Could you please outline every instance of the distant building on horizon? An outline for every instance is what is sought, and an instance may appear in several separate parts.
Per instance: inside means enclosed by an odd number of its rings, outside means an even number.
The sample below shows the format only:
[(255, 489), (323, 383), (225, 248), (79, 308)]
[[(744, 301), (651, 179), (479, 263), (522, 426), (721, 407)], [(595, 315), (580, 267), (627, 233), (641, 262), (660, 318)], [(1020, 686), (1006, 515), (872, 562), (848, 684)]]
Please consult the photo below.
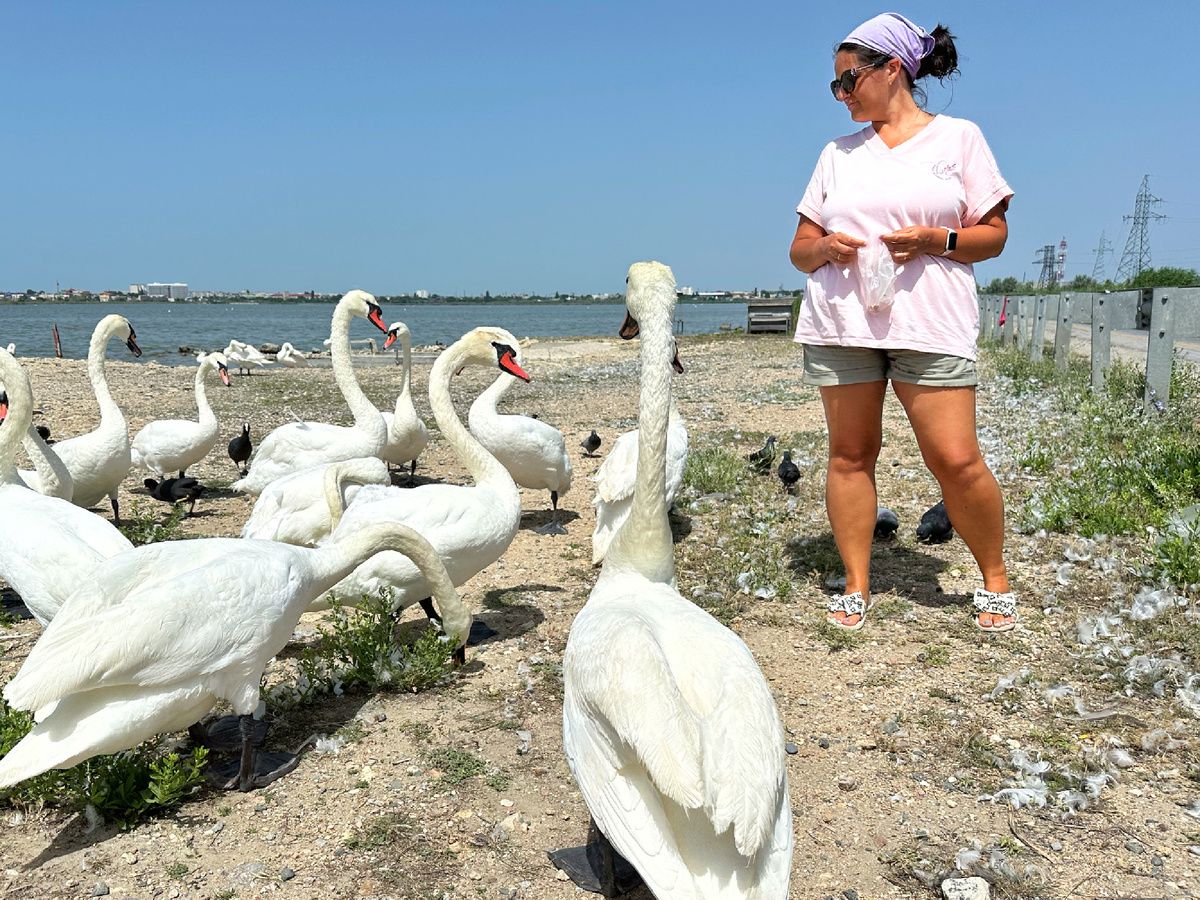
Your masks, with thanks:
[(413, 295), (418, 299), (428, 299), (430, 293), (426, 290), (416, 290)]
[(130, 284), (130, 293), (143, 294), (148, 297), (164, 298), (169, 300), (186, 299), (188, 295), (188, 285), (184, 283), (146, 283), (144, 284)]

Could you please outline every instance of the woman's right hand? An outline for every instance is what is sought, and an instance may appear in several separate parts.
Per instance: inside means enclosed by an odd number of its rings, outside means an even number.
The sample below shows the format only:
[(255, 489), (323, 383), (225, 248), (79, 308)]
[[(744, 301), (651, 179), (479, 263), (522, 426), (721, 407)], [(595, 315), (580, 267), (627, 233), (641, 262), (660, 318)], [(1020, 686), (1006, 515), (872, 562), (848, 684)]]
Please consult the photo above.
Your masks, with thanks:
[(790, 258), (794, 266), (800, 271), (810, 274), (827, 263), (841, 266), (855, 261), (859, 247), (866, 247), (866, 241), (840, 232), (826, 233), (820, 225), (802, 214), (790, 250)]
[(827, 235), (818, 242), (818, 248), (826, 261), (839, 265), (844, 265), (854, 262), (857, 256), (858, 249), (866, 246), (866, 241), (840, 232), (836, 232)]

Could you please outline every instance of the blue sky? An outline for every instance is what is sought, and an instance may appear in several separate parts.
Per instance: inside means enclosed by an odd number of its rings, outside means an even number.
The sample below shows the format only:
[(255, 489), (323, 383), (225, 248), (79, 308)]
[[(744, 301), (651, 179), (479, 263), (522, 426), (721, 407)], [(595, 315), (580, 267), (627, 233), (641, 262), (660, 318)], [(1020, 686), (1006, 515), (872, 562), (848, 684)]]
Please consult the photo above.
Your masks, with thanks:
[[(672, 265), (679, 283), (700, 289), (800, 287), (804, 280), (786, 258), (796, 207), (823, 144), (857, 127), (828, 93), (832, 46), (860, 21), (890, 7), (864, 3), (292, 2), (0, 2), (0, 77), (5, 87), (0, 134), (0, 289), (125, 288), (130, 282), (185, 281), (195, 289), (475, 293), (620, 291), (630, 261), (655, 258)], [(1185, 46), (1170, 36), (1200, 33), (1200, 3), (909, 3), (893, 8), (929, 28), (941, 20), (957, 34), (963, 73), (950, 90), (931, 85), (928, 108), (978, 122), (1015, 194), (1005, 255), (977, 267), (977, 279), (1037, 273), (1033, 255), (1044, 244), (1068, 238), (1067, 274), (1091, 273), (1101, 229), (1117, 247), (1106, 268), (1114, 273), (1143, 174), (1170, 218), (1151, 229), (1153, 264), (1200, 267), (1200, 86)]]

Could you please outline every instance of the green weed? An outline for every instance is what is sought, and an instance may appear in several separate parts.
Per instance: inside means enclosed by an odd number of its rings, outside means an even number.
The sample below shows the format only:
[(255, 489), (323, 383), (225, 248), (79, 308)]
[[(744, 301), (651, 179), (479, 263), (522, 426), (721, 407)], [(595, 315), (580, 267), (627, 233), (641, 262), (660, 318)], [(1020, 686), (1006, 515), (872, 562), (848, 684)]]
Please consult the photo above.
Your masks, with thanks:
[(721, 493), (733, 493), (747, 474), (747, 462), (739, 454), (720, 446), (709, 446), (693, 449), (689, 453), (684, 472), (684, 485), (700, 494)]
[(177, 540), (183, 537), (181, 525), (185, 511), (183, 506), (173, 506), (164, 521), (159, 522), (154, 507), (143, 508), (143, 500), (135, 498), (123, 517), (119, 530), (135, 547), (158, 542)]
[(469, 778), (482, 774), (485, 770), (485, 765), (483, 761), (469, 753), (452, 748), (436, 748), (426, 753), (426, 761), (429, 766), (439, 770), (442, 774), (440, 780), (450, 784), (461, 784)]

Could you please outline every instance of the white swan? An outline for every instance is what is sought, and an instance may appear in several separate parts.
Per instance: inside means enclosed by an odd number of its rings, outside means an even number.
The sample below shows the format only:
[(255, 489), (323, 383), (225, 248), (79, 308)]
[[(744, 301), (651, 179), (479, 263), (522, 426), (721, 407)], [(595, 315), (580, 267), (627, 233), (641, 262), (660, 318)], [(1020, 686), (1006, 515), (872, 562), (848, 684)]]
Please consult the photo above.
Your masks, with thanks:
[(258, 349), (249, 344), (237, 340), (231, 339), (223, 352), (228, 364), (249, 374), (253, 368), (272, 364), (271, 360), (267, 359)]
[(503, 464), (518, 485), (527, 489), (549, 491), (553, 509), (551, 521), (537, 530), (545, 534), (567, 534), (566, 530), (557, 522), (557, 505), (559, 496), (568, 492), (571, 486), (573, 469), (562, 432), (548, 423), (524, 415), (500, 415), (497, 410), (498, 402), (518, 379), (501, 372), (496, 380), (471, 405), (468, 416), (469, 429), (483, 446)]
[[(630, 270), (626, 294), (629, 314), (623, 336), (642, 332), (637, 486), (629, 517), (613, 539), (594, 590), (573, 623), (564, 655), (564, 751), (599, 831), (634, 866), (657, 898), (783, 900), (788, 896), (792, 827), (785, 769), (783, 729), (768, 686), (745, 643), (675, 590), (673, 546), (667, 515), (665, 476), (675, 283), (669, 269), (657, 263), (636, 263)], [(587, 875), (577, 852), (560, 851), (553, 858), (571, 874)], [(603, 886), (614, 881), (612, 869), (598, 874)]]
[(302, 353), (296, 350), (290, 342), (285, 342), (281, 346), (276, 355), (276, 361), (289, 368), (300, 367), (308, 367), (310, 363), (307, 357)]
[(330, 534), (337, 519), (357, 494), (360, 486), (366, 484), (390, 485), (390, 477), (386, 463), (377, 457), (367, 457), (320, 465), (276, 480), (266, 487), (256, 501), (252, 512), (241, 533), (242, 538), (258, 538), (311, 547)]
[(131, 543), (105, 520), (62, 499), (42, 495), (24, 486), (15, 469), (15, 455), (24, 435), (31, 430), (33, 395), (26, 373), (10, 355), (0, 349), (0, 384), (6, 399), (0, 402), (0, 576), (18, 593), (31, 613), (44, 625), (50, 622), (69, 595), (83, 582), (87, 581), (101, 560), (132, 548)]
[[(427, 538), (438, 551), (455, 586), (464, 583), (502, 555), (517, 534), (521, 514), (519, 494), (510, 474), (470, 433), (459, 420), (450, 397), (450, 379), (457, 370), (469, 364), (494, 366), (528, 380), (519, 363), (519, 349), (514, 336), (500, 328), (476, 328), (443, 352), (433, 366), (429, 381), (430, 403), (441, 435), (449, 442), (475, 481), (473, 487), (433, 483), (412, 488), (364, 485), (335, 528), (331, 540), (338, 540), (376, 521), (397, 521), (411, 526)], [(401, 555), (384, 553), (372, 559), (335, 586), (330, 593), (346, 604), (357, 604), (364, 594), (372, 596), (384, 587), (393, 588), (396, 609), (426, 600), (431, 594), (423, 576)], [(328, 601), (324, 597), (309, 608), (324, 609)]]
[(335, 380), (353, 415), (355, 424), (350, 428), (315, 422), (288, 423), (275, 429), (262, 440), (251, 462), (248, 475), (232, 485), (233, 489), (257, 495), (274, 480), (319, 464), (354, 458), (379, 455), (386, 441), (386, 429), (381, 414), (361, 390), (354, 372), (350, 354), (349, 333), (351, 318), (365, 318), (381, 330), (386, 330), (379, 307), (370, 294), (355, 289), (343, 296), (336, 306), (332, 317), (331, 338), (332, 365)]
[(34, 467), (33, 471), (18, 471), (18, 479), (20, 483), (44, 495), (70, 501), (73, 496), (74, 486), (72, 477), (59, 456), (45, 441), (37, 431), (35, 426), (31, 423), (22, 440), (22, 446)]
[(7, 352), (11, 355), (15, 357), (16, 355), (16, 347), (15, 343), (11, 342), (7, 346)]
[(219, 432), (218, 421), (207, 399), (205, 381), (209, 372), (217, 371), (224, 385), (229, 386), (230, 382), (225, 355), (219, 352), (198, 356), (198, 366), (194, 380), (194, 388), (199, 420), (156, 420), (145, 425), (132, 440), (131, 459), (134, 466), (151, 470), (161, 477), (176, 471), (183, 477), (187, 468), (203, 459), (216, 444)]
[[(89, 346), (87, 371), (100, 409), (100, 423), (98, 428), (88, 434), (56, 442), (54, 451), (70, 473), (73, 481), (72, 503), (84, 508), (91, 508), (107, 496), (110, 500), (115, 523), (120, 525), (117, 490), (131, 468), (131, 449), (126, 420), (110, 392), (104, 369), (107, 343), (113, 336), (123, 340), (134, 356), (141, 356), (132, 327), (125, 317), (115, 314), (104, 317), (95, 327)], [(29, 486), (41, 491), (40, 479), (34, 472), (23, 472), (22, 477)]]
[(396, 322), (389, 326), (384, 348), (389, 348), (398, 338), (401, 342), (402, 352), (402, 384), (393, 412), (382, 412), (388, 432), (387, 442), (380, 456), (389, 465), (401, 467), (411, 464), (410, 479), (415, 475), (417, 459), (427, 446), (429, 435), (427, 427), (417, 414), (413, 405), (411, 393), (411, 336), (408, 327), (403, 322)]
[[(596, 522), (592, 538), (594, 566), (602, 561), (613, 536), (627, 517), (633, 501), (638, 451), (638, 429), (619, 435), (608, 455), (592, 479), (596, 484), (596, 494), (593, 500)], [(686, 425), (672, 400), (669, 413), (666, 480), (668, 510), (681, 487), (688, 453), (688, 434)]]
[(416, 532), (395, 523), (384, 523), (317, 550), (273, 542), (219, 538), (150, 544), (103, 562), (68, 600), (3, 693), (15, 708), (38, 712), (38, 723), (0, 762), (0, 789), (52, 768), (67, 768), (92, 756), (125, 750), (157, 734), (181, 730), (198, 721), (220, 699), (227, 700), (242, 719), (243, 750), (239, 769), (222, 787), (251, 790), (295, 768), (294, 758), (268, 771), (255, 771), (256, 750), (250, 716), (259, 704), (259, 681), (267, 661), (286, 646), (307, 603), (368, 557), (385, 549), (411, 555), (436, 593), (443, 628), (460, 649), (465, 643), (471, 620), (432, 548)]

